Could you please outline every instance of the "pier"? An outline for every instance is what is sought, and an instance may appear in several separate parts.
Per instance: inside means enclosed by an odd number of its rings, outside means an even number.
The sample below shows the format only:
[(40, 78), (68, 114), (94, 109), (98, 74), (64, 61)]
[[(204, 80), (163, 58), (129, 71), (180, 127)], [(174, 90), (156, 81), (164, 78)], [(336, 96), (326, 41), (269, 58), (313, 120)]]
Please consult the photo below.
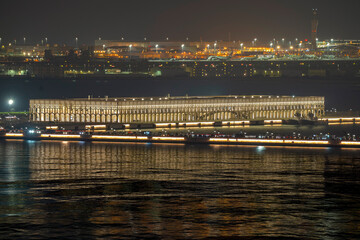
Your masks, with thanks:
[(86, 141), (125, 142), (135, 142), (158, 143), (172, 143), (195, 144), (211, 144), (234, 145), (257, 145), (264, 146), (262, 145), (277, 146), (293, 146), (316, 147), (339, 147), (343, 148), (345, 147), (360, 148), (360, 141), (353, 141), (334, 139), (325, 140), (301, 139), (259, 138), (246, 138), (224, 137), (219, 137), (199, 136), (195, 137), (189, 136), (167, 136), (123, 135), (94, 135), (86, 133), (84, 134), (64, 134), (34, 133), (29, 134), (27, 133), (6, 133), (1, 135), (0, 134), (0, 139), (10, 139), (33, 140), (58, 140), (69, 141), (67, 140)]

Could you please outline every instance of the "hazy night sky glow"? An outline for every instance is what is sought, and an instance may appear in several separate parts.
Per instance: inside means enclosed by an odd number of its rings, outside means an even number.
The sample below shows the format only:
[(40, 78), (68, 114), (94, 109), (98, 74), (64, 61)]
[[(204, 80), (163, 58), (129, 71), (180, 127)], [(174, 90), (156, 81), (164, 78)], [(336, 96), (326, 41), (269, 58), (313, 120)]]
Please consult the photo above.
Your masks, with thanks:
[(145, 37), (149, 40), (160, 41), (167, 37), (171, 40), (183, 40), (188, 37), (192, 40), (228, 40), (230, 31), (232, 40), (250, 41), (256, 37), (260, 41), (267, 42), (274, 38), (280, 39), (284, 37), (289, 40), (297, 37), (301, 39), (310, 37), (311, 8), (318, 8), (320, 16), (319, 39), (331, 38), (340, 39), (360, 39), (360, 33), (357, 29), (360, 19), (358, 12), (360, 5), (360, 0), (345, 0), (341, 1), (329, 0), (306, 0), (302, 1), (276, 0), (255, 0), (251, 1), (233, 0), (214, 1), (208, 0), (183, 0), (123, 1), (101, 0), (103, 1), (77, 0), (50, 1), (38, 0), (31, 1), (19, 0), (18, 1), (3, 1), (0, 12), (0, 35), (3, 43), (15, 40), (19, 43), (23, 42), (23, 37), (27, 37), (27, 43), (39, 43), (42, 38), (48, 37), (50, 43), (61, 43), (74, 44), (76, 35), (81, 43), (93, 44), (94, 40), (100, 36), (104, 39), (112, 39), (141, 40)]

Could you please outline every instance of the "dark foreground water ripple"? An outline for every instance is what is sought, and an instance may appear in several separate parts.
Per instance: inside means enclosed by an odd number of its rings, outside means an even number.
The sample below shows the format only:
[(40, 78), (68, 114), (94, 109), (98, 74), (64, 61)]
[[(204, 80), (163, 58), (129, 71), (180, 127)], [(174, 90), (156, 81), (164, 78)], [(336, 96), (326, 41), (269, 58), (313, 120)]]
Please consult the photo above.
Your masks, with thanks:
[(215, 146), (163, 144), (125, 144), (65, 142), (3, 141), (0, 146), (0, 238), (7, 239), (194, 239), (309, 239), (356, 239), (360, 234), (360, 151), (352, 149), (265, 147)]

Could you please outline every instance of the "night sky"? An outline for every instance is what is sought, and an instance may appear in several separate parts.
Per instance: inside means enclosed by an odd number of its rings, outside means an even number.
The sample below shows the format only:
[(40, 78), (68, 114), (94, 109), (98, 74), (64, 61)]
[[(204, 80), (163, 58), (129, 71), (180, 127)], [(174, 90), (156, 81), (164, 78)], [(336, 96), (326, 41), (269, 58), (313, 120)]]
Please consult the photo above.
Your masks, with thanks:
[(358, 27), (360, 23), (360, 0), (305, 0), (301, 1), (289, 0), (221, 0), (216, 1), (208, 0), (155, 0), (149, 1), (103, 0), (99, 1), (85, 0), (64, 0), (60, 1), (40, 0), (18, 0), (16, 1), (2, 1), (0, 12), (0, 35), (3, 43), (17, 39), (18, 42), (22, 42), (23, 37), (27, 37), (27, 43), (39, 43), (43, 37), (48, 37), (50, 43), (61, 43), (74, 44), (74, 38), (79, 36), (79, 44), (93, 44), (94, 40), (100, 36), (104, 39), (119, 39), (124, 36), (126, 40), (141, 40), (145, 37), (155, 41), (164, 40), (167, 36), (171, 40), (183, 40), (188, 37), (192, 40), (228, 40), (231, 32), (231, 40), (249, 41), (256, 38), (263, 42), (267, 42), (274, 38), (282, 38), (293, 39), (297, 37), (301, 39), (309, 38), (312, 8), (318, 8), (320, 16), (319, 39), (360, 39), (360, 32)]

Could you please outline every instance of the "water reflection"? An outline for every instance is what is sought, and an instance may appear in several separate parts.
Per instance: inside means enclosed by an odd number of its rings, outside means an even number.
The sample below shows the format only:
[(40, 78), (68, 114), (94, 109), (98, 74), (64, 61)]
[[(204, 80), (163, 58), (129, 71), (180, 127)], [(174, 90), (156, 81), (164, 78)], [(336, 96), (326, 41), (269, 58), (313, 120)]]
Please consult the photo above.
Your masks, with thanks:
[[(8, 216), (0, 220), (0, 227), (10, 224), (6, 231), (9, 236), (36, 236), (40, 238), (72, 237), (74, 233), (83, 238), (138, 238), (199, 239), (212, 237), (251, 236), (313, 238), (352, 237), (359, 232), (360, 212), (359, 197), (359, 151), (321, 148), (306, 149), (302, 148), (270, 147), (212, 146), (173, 144), (139, 144), (59, 142), (16, 142), (8, 141), (0, 144), (1, 184), (1, 193), (19, 199), (15, 201), (0, 199), (2, 213), (23, 212), (27, 214), (20, 216)], [(16, 174), (8, 174), (15, 169), (22, 169)], [(15, 205), (16, 209), (5, 210), (11, 205)], [(24, 190), (19, 181), (29, 187)], [(13, 163), (12, 167), (8, 165), (9, 161)], [(23, 191), (20, 195), (14, 191)]]

